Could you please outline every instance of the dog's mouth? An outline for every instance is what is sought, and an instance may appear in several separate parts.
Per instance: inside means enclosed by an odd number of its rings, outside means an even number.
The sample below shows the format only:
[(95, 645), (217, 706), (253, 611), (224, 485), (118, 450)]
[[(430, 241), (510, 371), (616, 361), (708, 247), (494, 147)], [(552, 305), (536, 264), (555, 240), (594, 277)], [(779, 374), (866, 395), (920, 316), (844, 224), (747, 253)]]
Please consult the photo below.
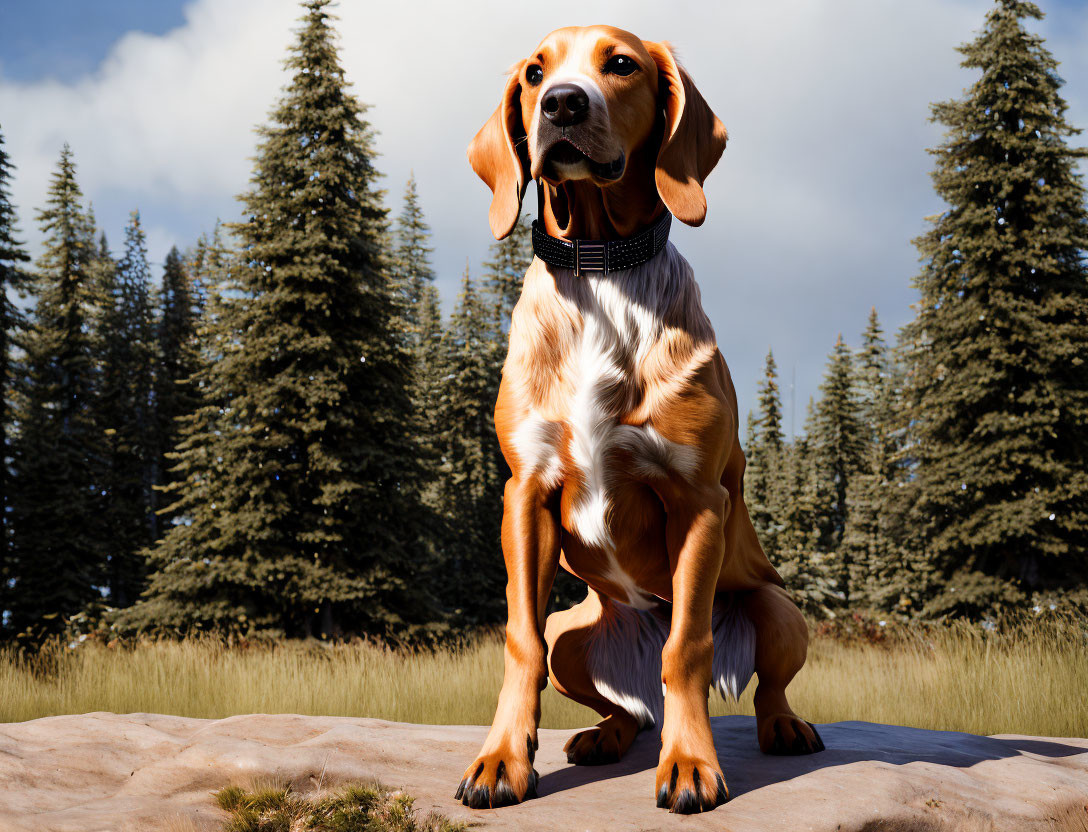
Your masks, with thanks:
[(553, 174), (561, 174), (562, 168), (584, 165), (593, 176), (606, 181), (614, 181), (621, 177), (625, 168), (625, 155), (621, 152), (619, 156), (608, 162), (598, 162), (576, 145), (570, 138), (565, 137), (560, 139), (546, 152), (544, 161), (546, 172)]

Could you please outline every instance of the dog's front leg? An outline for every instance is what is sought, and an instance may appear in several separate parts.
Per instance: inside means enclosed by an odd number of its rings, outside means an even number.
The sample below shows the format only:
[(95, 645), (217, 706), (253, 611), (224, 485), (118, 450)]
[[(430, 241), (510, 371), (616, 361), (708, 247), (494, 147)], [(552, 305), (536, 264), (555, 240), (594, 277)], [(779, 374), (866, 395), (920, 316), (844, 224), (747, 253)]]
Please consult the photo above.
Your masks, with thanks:
[(670, 634), (662, 650), (662, 681), (665, 687), (664, 718), (662, 729), (662, 747), (656, 779), (657, 806), (679, 813), (709, 811), (727, 800), (728, 794), (713, 743), (707, 705), (713, 662), (712, 615), (715, 587), (724, 556), (724, 521), (729, 509), (729, 496), (721, 485), (674, 487), (662, 494), (666, 509), (666, 540), (672, 573), (673, 604)]
[(533, 767), (540, 714), (540, 693), (547, 681), (547, 656), (543, 633), (546, 607), (557, 569), (559, 550), (559, 524), (551, 493), (535, 478), (520, 480), (511, 478), (505, 487), (502, 544), (508, 579), (507, 589), (508, 619), (506, 633), (504, 678), (492, 727), (477, 759), (467, 769), (455, 795), (471, 808), (491, 808), (513, 804), (536, 796), (537, 775)]

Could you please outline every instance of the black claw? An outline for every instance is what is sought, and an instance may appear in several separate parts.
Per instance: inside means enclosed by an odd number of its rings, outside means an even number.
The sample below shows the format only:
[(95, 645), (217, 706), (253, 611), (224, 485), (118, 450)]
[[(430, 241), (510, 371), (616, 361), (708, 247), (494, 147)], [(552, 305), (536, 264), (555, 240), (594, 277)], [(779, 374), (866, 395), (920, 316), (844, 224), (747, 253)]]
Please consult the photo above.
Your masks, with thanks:
[(685, 789), (678, 794), (670, 811), (677, 814), (691, 814), (700, 812), (702, 809), (700, 802), (694, 793), (690, 789)]
[(499, 808), (518, 804), (520, 802), (511, 788), (505, 784), (499, 784), (496, 788), (495, 795), (491, 803), (491, 808)]
[(604, 734), (598, 731), (596, 739), (592, 747), (578, 759), (574, 748), (567, 752), (568, 763), (587, 766), (594, 766), (610, 764), (619, 762), (621, 756), (617, 750), (605, 750), (603, 746)]
[(794, 728), (796, 735), (792, 743), (788, 745), (782, 737), (781, 724), (776, 721), (773, 726), (774, 738), (771, 748), (765, 753), (773, 755), (805, 755), (819, 752), (825, 750), (825, 746), (816, 728), (810, 723), (806, 723), (812, 731), (814, 738), (813, 742), (808, 740), (795, 723)]
[(609, 764), (618, 762), (620, 758), (617, 751), (605, 751), (598, 742), (593, 748), (578, 761), (577, 764), (588, 766), (596, 766)]
[(537, 791), (539, 776), (534, 768), (531, 772), (526, 790), (524, 799), (527, 800), (536, 798), (538, 796)]
[(801, 755), (813, 753), (814, 749), (810, 745), (807, 739), (798, 730), (793, 743), (793, 752), (798, 755)]
[(812, 722), (804, 722), (812, 730), (815, 741), (809, 742), (795, 722), (792, 729), (797, 733), (789, 745), (782, 739), (782, 728), (780, 722), (775, 722), (775, 741), (771, 743), (770, 748), (767, 753), (782, 756), (792, 756), (806, 754), (815, 754), (823, 751), (826, 747), (815, 726)]
[(725, 784), (724, 779), (721, 774), (716, 774), (717, 788), (716, 801), (715, 806), (720, 806), (727, 802), (729, 799), (728, 791)]
[(599, 756), (599, 745), (595, 743), (582, 755), (582, 759), (580, 760), (580, 764), (585, 765), (595, 765), (597, 757)]
[(535, 769), (531, 769), (524, 797), (519, 798), (509, 782), (506, 763), (500, 759), (496, 770), (494, 790), (483, 784), (477, 786), (476, 782), (483, 772), (485, 765), (482, 761), (473, 774), (462, 780), (458, 787), (455, 797), (465, 805), (475, 809), (497, 808), (517, 804), (524, 800), (537, 797), (537, 789), (539, 776)]
[(505, 778), (505, 761), (500, 761), (497, 771), (496, 780), (495, 793), (492, 802), (493, 808), (515, 804), (519, 802), (517, 797), (510, 785)]
[(775, 722), (773, 727), (775, 738), (769, 753), (773, 755), (784, 755), (788, 753), (784, 740), (781, 734), (781, 729), (779, 723)]
[(585, 764), (584, 760), (577, 759), (577, 750), (580, 744), (580, 741), (585, 731), (573, 737), (570, 743), (570, 748), (567, 752), (567, 761), (572, 764), (579, 765)]
[(488, 804), (488, 796), (484, 794), (484, 802), (480, 806), (480, 793), (482, 789), (486, 794), (487, 788), (484, 786), (477, 788), (475, 782), (481, 774), (484, 768), (484, 763), (481, 762), (471, 777), (464, 779), (458, 789), (458, 796), (462, 799), (462, 803), (473, 808), (486, 808)]
[(478, 787), (474, 787), (466, 796), (467, 800), (467, 805), (471, 808), (478, 809), (491, 808), (490, 791), (489, 786), (483, 785)]
[(668, 792), (667, 787), (663, 784), (659, 790), (657, 797), (657, 808), (666, 808), (667, 804)]

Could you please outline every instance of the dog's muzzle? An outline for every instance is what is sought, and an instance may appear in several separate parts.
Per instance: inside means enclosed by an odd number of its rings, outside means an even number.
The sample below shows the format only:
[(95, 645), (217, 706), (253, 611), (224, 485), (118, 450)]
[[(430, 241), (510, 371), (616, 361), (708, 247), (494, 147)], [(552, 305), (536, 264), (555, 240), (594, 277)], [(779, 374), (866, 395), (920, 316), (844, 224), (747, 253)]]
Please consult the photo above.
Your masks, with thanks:
[(548, 173), (555, 179), (570, 178), (571, 173), (580, 169), (603, 181), (614, 181), (621, 177), (625, 168), (625, 155), (608, 140), (607, 132), (600, 123), (603, 114), (594, 112), (589, 94), (578, 83), (564, 82), (553, 85), (542, 95), (536, 144), (542, 159), (539, 169), (533, 172), (534, 177)]

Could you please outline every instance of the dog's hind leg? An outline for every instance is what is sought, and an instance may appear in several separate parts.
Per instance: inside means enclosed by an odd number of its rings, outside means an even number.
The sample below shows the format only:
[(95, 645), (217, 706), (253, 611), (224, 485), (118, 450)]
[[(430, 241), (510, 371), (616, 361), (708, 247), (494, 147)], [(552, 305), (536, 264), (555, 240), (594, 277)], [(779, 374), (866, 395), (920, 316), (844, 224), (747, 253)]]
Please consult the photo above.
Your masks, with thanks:
[(802, 614), (782, 588), (769, 584), (740, 596), (740, 603), (745, 615), (751, 622), (755, 631), (755, 670), (759, 680), (754, 699), (756, 713), (758, 742), (763, 753), (781, 755), (809, 754), (823, 750), (824, 744), (813, 726), (793, 712), (786, 698), (785, 689), (804, 663), (807, 654), (808, 630)]
[(596, 765), (616, 762), (622, 757), (639, 731), (660, 723), (663, 703), (660, 687), (660, 652), (669, 627), (651, 612), (637, 610), (609, 599), (590, 589), (586, 599), (568, 610), (554, 613), (548, 618), (545, 634), (549, 652), (549, 673), (552, 684), (562, 694), (597, 711), (603, 718), (596, 726), (572, 736), (565, 747), (569, 762), (579, 765)]

